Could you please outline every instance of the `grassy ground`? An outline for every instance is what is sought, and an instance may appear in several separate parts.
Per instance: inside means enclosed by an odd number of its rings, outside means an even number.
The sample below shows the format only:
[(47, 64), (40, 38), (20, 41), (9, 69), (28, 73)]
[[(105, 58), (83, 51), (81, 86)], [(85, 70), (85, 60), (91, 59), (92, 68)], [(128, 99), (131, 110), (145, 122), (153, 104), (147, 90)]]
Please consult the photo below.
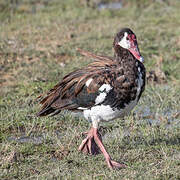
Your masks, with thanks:
[[(6, 3), (0, 5), (5, 10), (0, 13), (1, 24), (0, 29), (0, 179), (54, 179), (58, 178), (67, 179), (180, 179), (180, 104), (180, 27), (180, 1), (157, 1), (147, 4), (143, 0), (136, 3), (126, 3), (123, 9), (115, 11), (109, 10), (98, 11), (93, 5), (88, 6), (82, 0), (76, 1), (71, 0), (63, 1), (40, 1), (36, 4), (32, 1), (25, 0), (16, 7)], [(111, 123), (102, 124), (101, 131), (105, 145), (114, 159), (127, 164), (128, 168), (120, 170), (108, 170), (102, 155), (98, 155), (94, 157), (80, 154), (77, 149), (83, 138), (80, 133), (89, 128), (89, 124), (80, 117), (75, 117), (67, 111), (56, 117), (37, 118), (34, 114), (38, 111), (39, 107), (35, 99), (40, 93), (45, 92), (54, 85), (67, 73), (85, 65), (91, 61), (79, 55), (76, 51), (77, 47), (100, 54), (113, 55), (112, 44), (114, 34), (122, 27), (131, 27), (137, 35), (141, 52), (145, 59), (145, 64), (148, 74), (153, 71), (156, 76), (155, 81), (147, 84), (145, 92), (134, 112), (123, 120), (117, 120)]]

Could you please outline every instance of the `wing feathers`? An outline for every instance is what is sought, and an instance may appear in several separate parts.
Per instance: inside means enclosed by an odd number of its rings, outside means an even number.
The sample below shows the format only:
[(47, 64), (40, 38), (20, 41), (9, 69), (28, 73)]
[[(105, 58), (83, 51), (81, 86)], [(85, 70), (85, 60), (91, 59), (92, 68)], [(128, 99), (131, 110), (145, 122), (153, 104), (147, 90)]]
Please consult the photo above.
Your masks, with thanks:
[(91, 86), (87, 87), (86, 90), (87, 93), (95, 93), (97, 92), (99, 87), (104, 83), (109, 83), (107, 79), (108, 79), (106, 73), (112, 71), (113, 71), (112, 66), (114, 62), (113, 60), (107, 57), (106, 56), (105, 60), (103, 56), (98, 56), (94, 55), (91, 53), (83, 51), (80, 51), (84, 54), (88, 54), (86, 55), (93, 57), (95, 56), (96, 61), (90, 64), (85, 68), (84, 69), (80, 69), (70, 73), (64, 77), (62, 81), (52, 88), (47, 94), (40, 102), (41, 105), (42, 103), (42, 108), (40, 112), (37, 114), (38, 116), (50, 114), (58, 109), (60, 110), (63, 109), (70, 109), (72, 110), (78, 108), (78, 106), (76, 103), (72, 102), (72, 98), (77, 97), (85, 86), (87, 80), (89, 79), (93, 79)]

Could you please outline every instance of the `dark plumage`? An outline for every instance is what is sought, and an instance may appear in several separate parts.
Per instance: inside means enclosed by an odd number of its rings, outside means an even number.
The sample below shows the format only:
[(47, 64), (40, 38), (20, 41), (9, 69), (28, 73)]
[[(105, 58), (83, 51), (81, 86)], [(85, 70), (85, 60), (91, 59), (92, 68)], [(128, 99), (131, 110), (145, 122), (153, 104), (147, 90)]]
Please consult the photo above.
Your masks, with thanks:
[(137, 103), (145, 87), (145, 69), (142, 63), (143, 59), (140, 54), (135, 34), (129, 28), (124, 28), (115, 36), (113, 44), (114, 50), (115, 50), (114, 57), (101, 56), (79, 49), (78, 51), (83, 55), (94, 59), (94, 62), (83, 68), (70, 73), (63, 78), (56, 86), (49, 91), (45, 97), (41, 100), (42, 108), (39, 113), (36, 114), (39, 116), (45, 116), (49, 114), (57, 114), (65, 109), (73, 111), (81, 111), (84, 115), (86, 119), (91, 119), (93, 126), (87, 135), (87, 137), (78, 149), (84, 152), (92, 154), (96, 154), (99, 148), (103, 153), (106, 159), (108, 166), (111, 168), (117, 167), (118, 168), (125, 166), (111, 160), (111, 158), (104, 147), (97, 129), (99, 121), (108, 121), (120, 117), (122, 117), (130, 112)]

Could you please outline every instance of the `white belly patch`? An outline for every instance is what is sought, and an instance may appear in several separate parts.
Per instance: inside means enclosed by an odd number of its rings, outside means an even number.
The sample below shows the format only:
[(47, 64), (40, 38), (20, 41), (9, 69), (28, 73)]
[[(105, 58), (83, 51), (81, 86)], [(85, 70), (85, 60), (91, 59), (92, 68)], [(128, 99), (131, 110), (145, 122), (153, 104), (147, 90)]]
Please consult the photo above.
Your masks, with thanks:
[(121, 118), (128, 114), (134, 107), (137, 103), (137, 102), (136, 98), (135, 100), (131, 102), (127, 105), (123, 109), (119, 110), (115, 108), (111, 108), (110, 105), (99, 105), (95, 106), (90, 109), (84, 110), (83, 115), (84, 113), (84, 116), (87, 120), (92, 121), (93, 125), (93, 127), (98, 127), (98, 123), (101, 121), (110, 121), (117, 118)]

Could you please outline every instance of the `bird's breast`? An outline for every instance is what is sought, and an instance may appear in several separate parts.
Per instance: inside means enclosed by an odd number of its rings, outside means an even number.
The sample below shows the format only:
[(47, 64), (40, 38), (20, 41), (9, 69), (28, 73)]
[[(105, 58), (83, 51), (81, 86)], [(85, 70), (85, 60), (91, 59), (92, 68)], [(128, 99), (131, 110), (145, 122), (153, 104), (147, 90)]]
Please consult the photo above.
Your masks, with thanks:
[[(122, 86), (123, 82), (128, 78), (124, 75), (116, 78), (121, 78), (118, 81), (122, 82), (116, 86), (111, 88), (105, 98), (103, 95), (103, 102), (102, 104), (98, 104), (88, 109), (84, 110), (84, 117), (89, 120), (95, 121), (109, 121), (117, 118), (121, 118), (130, 113), (131, 111), (136, 105), (140, 97), (144, 84), (144, 79), (141, 67), (137, 67), (137, 72), (136, 78), (131, 81), (133, 82), (129, 82), (130, 86), (126, 85)], [(130, 76), (129, 79), (131, 78)]]

